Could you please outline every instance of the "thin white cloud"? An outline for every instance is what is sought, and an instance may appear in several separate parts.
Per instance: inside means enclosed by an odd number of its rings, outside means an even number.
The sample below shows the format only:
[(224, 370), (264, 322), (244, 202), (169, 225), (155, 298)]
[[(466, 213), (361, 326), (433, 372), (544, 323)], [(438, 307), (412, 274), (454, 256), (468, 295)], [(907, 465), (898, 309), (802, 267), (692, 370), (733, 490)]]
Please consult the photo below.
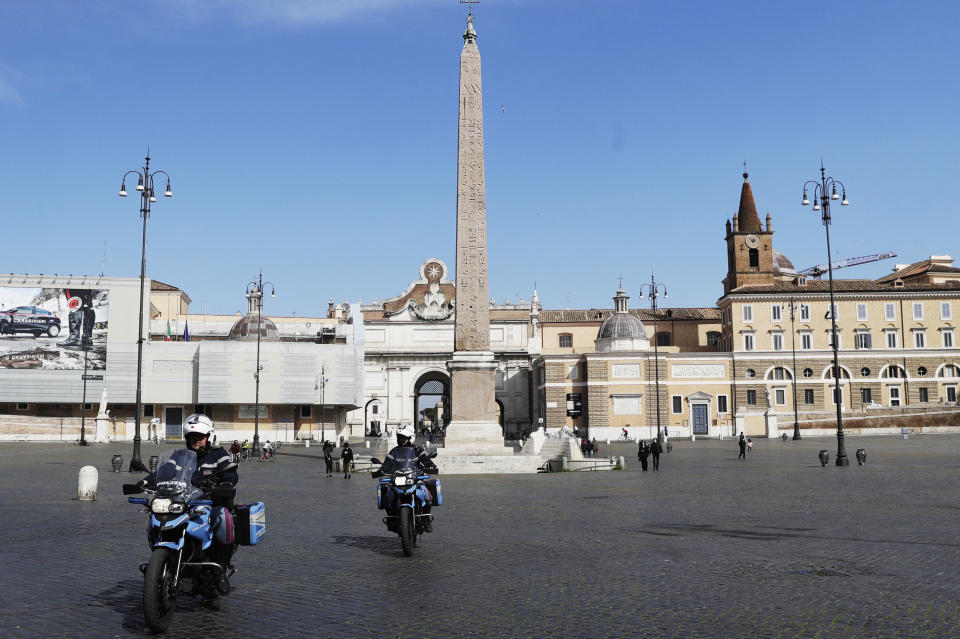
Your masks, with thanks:
[(191, 18), (200, 21), (229, 17), (239, 22), (250, 23), (272, 23), (282, 26), (309, 26), (344, 21), (369, 15), (379, 11), (387, 11), (419, 5), (438, 5), (444, 0), (174, 0)]

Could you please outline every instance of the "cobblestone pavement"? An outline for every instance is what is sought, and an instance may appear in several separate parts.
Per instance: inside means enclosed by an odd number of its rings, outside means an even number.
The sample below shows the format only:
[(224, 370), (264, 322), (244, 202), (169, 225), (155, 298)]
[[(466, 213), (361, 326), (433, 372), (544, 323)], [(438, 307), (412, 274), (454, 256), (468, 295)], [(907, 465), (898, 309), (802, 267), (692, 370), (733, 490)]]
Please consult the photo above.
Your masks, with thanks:
[[(738, 462), (736, 441), (677, 441), (658, 473), (637, 471), (633, 445), (609, 445), (602, 452), (628, 455), (628, 471), (515, 476), (441, 476), (445, 501), (433, 529), (409, 559), (402, 555), (398, 538), (382, 526), (370, 476), (324, 479), (319, 449), (285, 448), (276, 463), (244, 462), (237, 500), (266, 501), (268, 534), (261, 546), (239, 550), (233, 594), (208, 607), (183, 599), (168, 636), (243, 637), (247, 636), (390, 637), (960, 637), (960, 436), (929, 435), (900, 438), (847, 438), (852, 467), (833, 467), (836, 440), (757, 441), (746, 462)], [(147, 634), (142, 620), (140, 563), (147, 560), (143, 515), (121, 495), (120, 484), (140, 476), (108, 472), (111, 453), (130, 454), (130, 444), (82, 448), (57, 444), (0, 444), (0, 576), (0, 637), (135, 637)], [(77, 471), (88, 462), (100, 470), (100, 499), (94, 503), (76, 502)], [(816, 459), (819, 449), (829, 449), (832, 463), (823, 469)], [(859, 447), (867, 448), (867, 465), (858, 468), (853, 453)], [(145, 457), (159, 450), (146, 444)]]

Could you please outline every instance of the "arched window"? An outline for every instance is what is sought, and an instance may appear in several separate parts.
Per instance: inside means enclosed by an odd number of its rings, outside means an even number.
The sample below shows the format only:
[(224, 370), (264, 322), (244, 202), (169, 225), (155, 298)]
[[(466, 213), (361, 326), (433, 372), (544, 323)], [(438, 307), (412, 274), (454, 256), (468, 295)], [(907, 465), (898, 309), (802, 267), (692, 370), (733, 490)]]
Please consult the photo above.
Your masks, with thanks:
[(900, 367), (896, 365), (889, 365), (883, 372), (881, 376), (884, 378), (905, 378), (906, 374), (904, 370)]
[[(832, 366), (826, 369), (823, 374), (823, 379), (834, 379), (834, 371)], [(840, 379), (850, 379), (850, 374), (845, 368), (841, 367), (839, 369), (839, 375)]]
[(788, 380), (792, 379), (792, 375), (789, 371), (782, 367), (774, 367), (767, 373), (766, 380)]
[(942, 378), (951, 377), (958, 377), (958, 366), (950, 364), (945, 364), (947, 365), (942, 366), (937, 376)]
[(749, 251), (749, 266), (752, 268), (759, 268), (759, 253), (758, 249), (752, 248)]
[(711, 347), (720, 347), (721, 343), (721, 332), (711, 331), (706, 334), (707, 340), (707, 345)]

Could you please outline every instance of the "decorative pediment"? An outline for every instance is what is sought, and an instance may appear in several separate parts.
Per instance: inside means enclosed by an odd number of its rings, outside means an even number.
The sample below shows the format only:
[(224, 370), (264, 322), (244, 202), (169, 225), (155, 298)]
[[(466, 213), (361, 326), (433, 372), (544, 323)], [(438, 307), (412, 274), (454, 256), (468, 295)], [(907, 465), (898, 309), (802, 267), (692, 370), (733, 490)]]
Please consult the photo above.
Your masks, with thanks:
[(705, 401), (709, 402), (712, 401), (713, 397), (707, 393), (700, 391), (698, 391), (686, 397), (688, 402), (693, 401)]
[(455, 302), (455, 284), (447, 279), (448, 269), (444, 262), (437, 258), (430, 258), (420, 265), (420, 279), (413, 281), (401, 295), (384, 301), (383, 306), (384, 315), (388, 317), (402, 314), (407, 310), (413, 317), (428, 321), (436, 321), (448, 319), (453, 315)]

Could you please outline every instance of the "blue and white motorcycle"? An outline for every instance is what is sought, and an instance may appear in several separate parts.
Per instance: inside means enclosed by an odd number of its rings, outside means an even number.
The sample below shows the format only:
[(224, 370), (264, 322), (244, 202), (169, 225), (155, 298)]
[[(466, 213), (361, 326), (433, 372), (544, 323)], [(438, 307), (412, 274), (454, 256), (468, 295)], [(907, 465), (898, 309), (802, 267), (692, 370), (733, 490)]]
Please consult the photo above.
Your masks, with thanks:
[(152, 553), (148, 562), (139, 566), (144, 575), (143, 606), (145, 621), (153, 632), (162, 632), (168, 628), (174, 616), (178, 596), (182, 594), (190, 596), (201, 595), (207, 600), (228, 594), (230, 589), (229, 578), (233, 573), (228, 557), (214, 558), (215, 541), (235, 551), (237, 545), (256, 545), (265, 534), (265, 510), (262, 502), (236, 507), (237, 528), (234, 532), (234, 514), (223, 507), (217, 521), (211, 522), (215, 499), (219, 503), (230, 502), (236, 493), (233, 485), (196, 487), (190, 483), (197, 468), (197, 453), (188, 449), (179, 449), (167, 454), (159, 461), (153, 485), (129, 484), (123, 486), (124, 494), (145, 493), (146, 497), (130, 497), (129, 502), (144, 505), (149, 513), (147, 536)]
[[(417, 463), (417, 458), (412, 448), (404, 448), (397, 451), (392, 472), (387, 476), (379, 477), (377, 496), (378, 508), (387, 512), (383, 520), (389, 530), (399, 534), (404, 555), (411, 556), (420, 536), (425, 532), (432, 532), (433, 516), (431, 512), (433, 506), (441, 506), (442, 500), (440, 481), (423, 472)], [(373, 464), (382, 464), (378, 458), (371, 458)], [(436, 457), (437, 453), (433, 452), (429, 457)]]

